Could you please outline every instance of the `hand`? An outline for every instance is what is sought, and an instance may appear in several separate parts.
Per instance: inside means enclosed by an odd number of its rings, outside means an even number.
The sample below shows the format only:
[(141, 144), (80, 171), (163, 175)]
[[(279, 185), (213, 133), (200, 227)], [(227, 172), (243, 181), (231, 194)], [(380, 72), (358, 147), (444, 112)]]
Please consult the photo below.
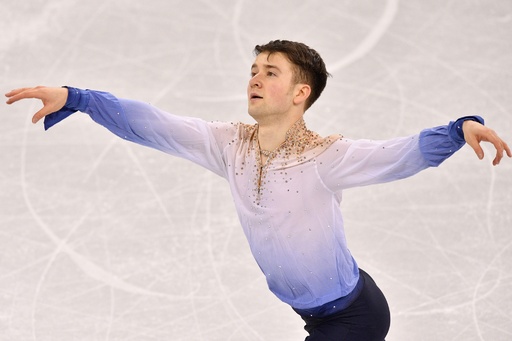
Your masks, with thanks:
[(508, 157), (512, 157), (512, 153), (510, 149), (506, 143), (498, 136), (494, 130), (490, 129), (483, 125), (475, 121), (468, 120), (463, 122), (462, 128), (464, 135), (467, 144), (471, 146), (477, 155), (479, 159), (483, 159), (484, 153), (479, 143), (483, 141), (492, 143), (496, 149), (496, 155), (493, 161), (493, 165), (499, 165), (505, 151)]
[(36, 112), (32, 119), (32, 123), (37, 123), (42, 118), (52, 113), (60, 110), (66, 104), (68, 93), (68, 88), (55, 88), (39, 86), (34, 88), (22, 88), (13, 90), (4, 95), (9, 98), (6, 103), (11, 104), (16, 102), (22, 99), (33, 98), (41, 100), (43, 104), (43, 108)]

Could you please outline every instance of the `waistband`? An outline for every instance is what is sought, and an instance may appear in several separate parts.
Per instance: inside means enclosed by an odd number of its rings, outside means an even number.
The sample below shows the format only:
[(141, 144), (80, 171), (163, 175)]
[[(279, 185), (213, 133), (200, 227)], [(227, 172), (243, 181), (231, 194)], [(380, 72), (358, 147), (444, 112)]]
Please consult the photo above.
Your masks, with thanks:
[(364, 277), (360, 268), (359, 270), (360, 272), (358, 281), (354, 289), (347, 295), (339, 298), (333, 301), (329, 302), (317, 307), (306, 309), (298, 309), (291, 307), (294, 311), (303, 317), (310, 318), (323, 318), (337, 313), (345, 309), (351, 305), (359, 296), (363, 289), (364, 285)]

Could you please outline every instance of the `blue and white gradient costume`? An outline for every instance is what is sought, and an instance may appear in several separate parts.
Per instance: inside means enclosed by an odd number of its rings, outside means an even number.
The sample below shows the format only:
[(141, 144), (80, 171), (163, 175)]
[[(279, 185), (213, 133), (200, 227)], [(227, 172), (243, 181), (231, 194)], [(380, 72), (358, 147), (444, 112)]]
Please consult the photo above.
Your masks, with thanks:
[(302, 119), (291, 128), (283, 145), (262, 165), (257, 137), (258, 126), (239, 123), (206, 122), (202, 119), (176, 116), (141, 102), (117, 98), (110, 93), (70, 88), (65, 108), (46, 117), (46, 129), (76, 111), (87, 113), (95, 121), (124, 139), (190, 160), (210, 170), (228, 181), (240, 221), (255, 259), (265, 275), (269, 288), (278, 298), (298, 310), (316, 309), (351, 294), (358, 283), (359, 269), (347, 246), (340, 206), (343, 190), (352, 187), (381, 183), (406, 178), (428, 167), (437, 166), (464, 145), (461, 123), (468, 119), (483, 122), (479, 116), (464, 117), (447, 125), (423, 130), (420, 134), (383, 141), (352, 140), (336, 135), (323, 138), (308, 130)]

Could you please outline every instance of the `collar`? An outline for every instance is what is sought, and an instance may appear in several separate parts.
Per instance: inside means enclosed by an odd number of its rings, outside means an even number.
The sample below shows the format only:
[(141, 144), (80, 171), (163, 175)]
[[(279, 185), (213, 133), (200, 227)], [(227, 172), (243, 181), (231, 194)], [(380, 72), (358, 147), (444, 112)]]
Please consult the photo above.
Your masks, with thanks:
[[(306, 150), (317, 146), (322, 143), (322, 139), (318, 134), (307, 129), (306, 124), (303, 118), (301, 118), (292, 125), (285, 134), (285, 139), (282, 144), (272, 151), (268, 151), (267, 154), (272, 158), (280, 154), (282, 154), (285, 158), (289, 158), (293, 154), (299, 156)], [(250, 132), (249, 136), (253, 143), (253, 147), (258, 153), (261, 152), (258, 139), (258, 124), (250, 126)]]

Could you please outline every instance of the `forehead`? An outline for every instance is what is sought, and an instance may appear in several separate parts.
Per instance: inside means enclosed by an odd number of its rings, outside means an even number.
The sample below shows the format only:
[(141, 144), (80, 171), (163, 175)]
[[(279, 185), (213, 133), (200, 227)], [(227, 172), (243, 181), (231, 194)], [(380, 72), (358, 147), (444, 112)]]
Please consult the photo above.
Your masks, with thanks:
[(267, 52), (261, 52), (256, 58), (252, 66), (252, 67), (265, 68), (270, 68), (275, 67), (284, 72), (287, 71), (292, 71), (292, 64), (285, 55), (279, 52), (275, 52), (270, 54)]

